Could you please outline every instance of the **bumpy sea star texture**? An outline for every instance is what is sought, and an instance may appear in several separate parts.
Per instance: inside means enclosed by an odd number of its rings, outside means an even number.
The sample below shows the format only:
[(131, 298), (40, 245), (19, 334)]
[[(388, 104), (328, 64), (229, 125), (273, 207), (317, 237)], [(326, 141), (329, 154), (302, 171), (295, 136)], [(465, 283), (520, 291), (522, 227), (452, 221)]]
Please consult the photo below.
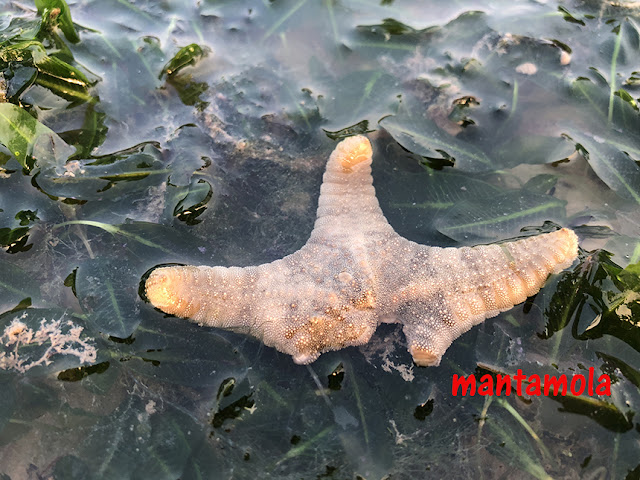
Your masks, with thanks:
[(445, 351), (456, 338), (485, 319), (511, 308), (539, 291), (550, 273), (557, 273), (570, 265), (577, 256), (577, 238), (573, 231), (564, 229), (507, 243), (473, 247), (441, 248), (417, 244), (398, 235), (384, 217), (375, 194), (371, 173), (372, 147), (367, 137), (357, 136), (346, 139), (337, 145), (328, 162), (323, 180), (315, 225), (308, 242), (298, 251), (272, 263), (243, 268), (235, 267), (179, 266), (156, 268), (146, 280), (146, 296), (153, 305), (163, 311), (204, 325), (248, 333), (292, 357), (297, 364), (311, 363), (323, 352), (367, 343), (381, 322), (402, 322), (411, 355), (418, 365), (438, 365)]

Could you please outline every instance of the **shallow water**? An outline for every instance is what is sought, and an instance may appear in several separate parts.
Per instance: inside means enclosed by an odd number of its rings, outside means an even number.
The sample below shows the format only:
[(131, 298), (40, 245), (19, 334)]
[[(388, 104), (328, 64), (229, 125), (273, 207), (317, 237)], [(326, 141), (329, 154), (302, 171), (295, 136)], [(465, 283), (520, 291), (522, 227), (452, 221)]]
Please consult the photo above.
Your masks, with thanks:
[[(428, 477), (637, 478), (640, 473), (640, 329), (640, 118), (637, 107), (640, 19), (634, 2), (495, 2), (349, 1), (157, 2), (85, 1), (70, 4), (42, 1), (40, 15), (31, 4), (4, 4), (0, 18), (0, 132), (0, 342), (0, 474), (12, 479), (159, 478), (424, 478)], [(537, 296), (459, 337), (436, 368), (414, 367), (399, 326), (382, 325), (369, 345), (327, 353), (310, 366), (293, 365), (291, 358), (240, 334), (205, 328), (155, 312), (139, 295), (140, 278), (152, 267), (166, 263), (250, 266), (278, 259), (303, 245), (311, 233), (324, 164), (337, 139), (352, 132), (368, 133), (374, 145), (373, 181), (384, 213), (398, 233), (422, 244), (456, 246), (495, 242), (559, 225), (574, 228), (581, 240), (580, 258), (571, 269), (551, 278)], [(453, 374), (587, 375), (589, 368), (612, 379), (611, 396), (452, 396)], [(41, 345), (28, 335), (40, 331), (46, 340)]]

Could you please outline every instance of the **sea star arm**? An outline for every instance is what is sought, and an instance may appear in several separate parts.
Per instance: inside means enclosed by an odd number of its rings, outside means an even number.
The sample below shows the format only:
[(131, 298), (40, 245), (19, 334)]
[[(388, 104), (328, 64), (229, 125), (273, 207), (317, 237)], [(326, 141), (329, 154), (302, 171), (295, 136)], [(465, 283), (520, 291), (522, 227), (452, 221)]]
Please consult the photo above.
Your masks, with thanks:
[(522, 302), (528, 297), (537, 293), (544, 284), (549, 274), (558, 272), (569, 266), (577, 256), (577, 238), (574, 232), (568, 229), (562, 229), (554, 232), (507, 243), (468, 248), (442, 248), (418, 246), (418, 254), (428, 259), (428, 270), (434, 275), (429, 279), (421, 279), (410, 284), (399, 292), (398, 296), (403, 303), (399, 309), (408, 343), (409, 350), (418, 365), (438, 365), (445, 351), (454, 340), (475, 325)]
[(353, 137), (340, 143), (330, 157), (323, 180), (315, 227), (308, 242), (301, 250), (278, 261), (254, 267), (164, 267), (153, 270), (146, 282), (146, 296), (154, 306), (167, 313), (190, 319), (201, 324), (243, 332), (257, 337), (267, 345), (292, 355), (296, 363), (308, 363), (315, 360), (322, 352), (367, 343), (377, 326), (375, 307), (375, 274), (368, 266), (368, 240), (395, 234), (382, 214), (373, 190), (370, 165), (372, 157), (371, 145), (365, 137)]
[[(352, 261), (321, 245), (304, 246), (299, 251), (280, 260), (259, 266), (241, 268), (235, 267), (177, 266), (156, 268), (146, 281), (146, 295), (154, 306), (167, 313), (189, 319), (200, 324), (249, 334), (285, 353), (292, 355), (295, 362), (302, 364), (313, 362), (322, 352), (367, 343), (377, 326), (370, 293), (362, 288), (362, 278), (339, 274)], [(317, 262), (318, 256), (325, 261), (321, 264)]]

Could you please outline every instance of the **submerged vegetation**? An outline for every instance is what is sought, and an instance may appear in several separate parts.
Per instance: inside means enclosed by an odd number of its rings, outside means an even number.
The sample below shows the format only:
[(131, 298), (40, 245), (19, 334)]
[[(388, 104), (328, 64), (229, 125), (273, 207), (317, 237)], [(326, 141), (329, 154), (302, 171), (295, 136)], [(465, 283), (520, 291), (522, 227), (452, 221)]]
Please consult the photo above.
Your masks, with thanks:
[[(4, 478), (206, 478), (215, 470), (221, 477), (254, 478), (256, 472), (276, 478), (403, 478), (515, 475), (537, 478), (638, 478), (640, 470), (640, 138), (640, 15), (634, 2), (472, 2), (314, 2), (305, 0), (166, 2), (37, 0), (35, 4), (8, 2), (0, 14), (0, 335), (0, 476)], [(382, 208), (399, 234), (422, 243), (442, 246), (487, 243), (564, 225), (575, 229), (581, 238), (580, 260), (572, 269), (552, 278), (536, 297), (459, 338), (438, 368), (414, 368), (396, 326), (382, 326), (371, 345), (326, 354), (309, 367), (295, 366), (290, 358), (241, 335), (199, 327), (152, 311), (138, 293), (146, 271), (161, 263), (245, 265), (269, 262), (298, 249), (311, 232), (323, 165), (337, 138), (366, 132), (375, 143), (374, 180)], [(611, 379), (611, 396), (452, 397), (452, 375), (510, 375), (519, 369), (529, 375), (607, 374)]]

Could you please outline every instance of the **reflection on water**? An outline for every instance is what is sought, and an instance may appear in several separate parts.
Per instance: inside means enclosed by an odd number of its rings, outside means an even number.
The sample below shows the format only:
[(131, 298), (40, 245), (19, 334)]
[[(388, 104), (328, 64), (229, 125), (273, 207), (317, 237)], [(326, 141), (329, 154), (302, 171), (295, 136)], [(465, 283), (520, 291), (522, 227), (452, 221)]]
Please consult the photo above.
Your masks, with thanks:
[[(89, 1), (71, 5), (45, 0), (35, 8), (10, 4), (0, 16), (0, 301), (3, 349), (0, 353), (0, 474), (13, 478), (272, 478), (399, 478), (495, 476), (636, 478), (640, 470), (636, 413), (640, 399), (640, 268), (640, 118), (637, 107), (640, 19), (633, 2), (491, 2), (375, 2), (286, 0), (269, 2), (141, 2)], [(548, 221), (577, 229), (584, 250), (575, 268), (551, 279), (536, 298), (470, 331), (453, 344), (439, 368), (418, 368), (411, 363), (401, 331), (394, 325), (382, 325), (369, 345), (326, 354), (308, 367), (294, 365), (289, 358), (240, 334), (207, 329), (154, 312), (138, 295), (142, 274), (157, 264), (252, 265), (278, 259), (303, 245), (312, 229), (324, 162), (337, 137), (367, 131), (374, 142), (374, 181), (383, 211), (399, 233), (420, 243), (457, 246), (504, 240), (526, 228), (549, 229)], [(575, 375), (591, 368), (612, 378), (612, 397), (452, 397), (451, 376), (477, 374)]]

